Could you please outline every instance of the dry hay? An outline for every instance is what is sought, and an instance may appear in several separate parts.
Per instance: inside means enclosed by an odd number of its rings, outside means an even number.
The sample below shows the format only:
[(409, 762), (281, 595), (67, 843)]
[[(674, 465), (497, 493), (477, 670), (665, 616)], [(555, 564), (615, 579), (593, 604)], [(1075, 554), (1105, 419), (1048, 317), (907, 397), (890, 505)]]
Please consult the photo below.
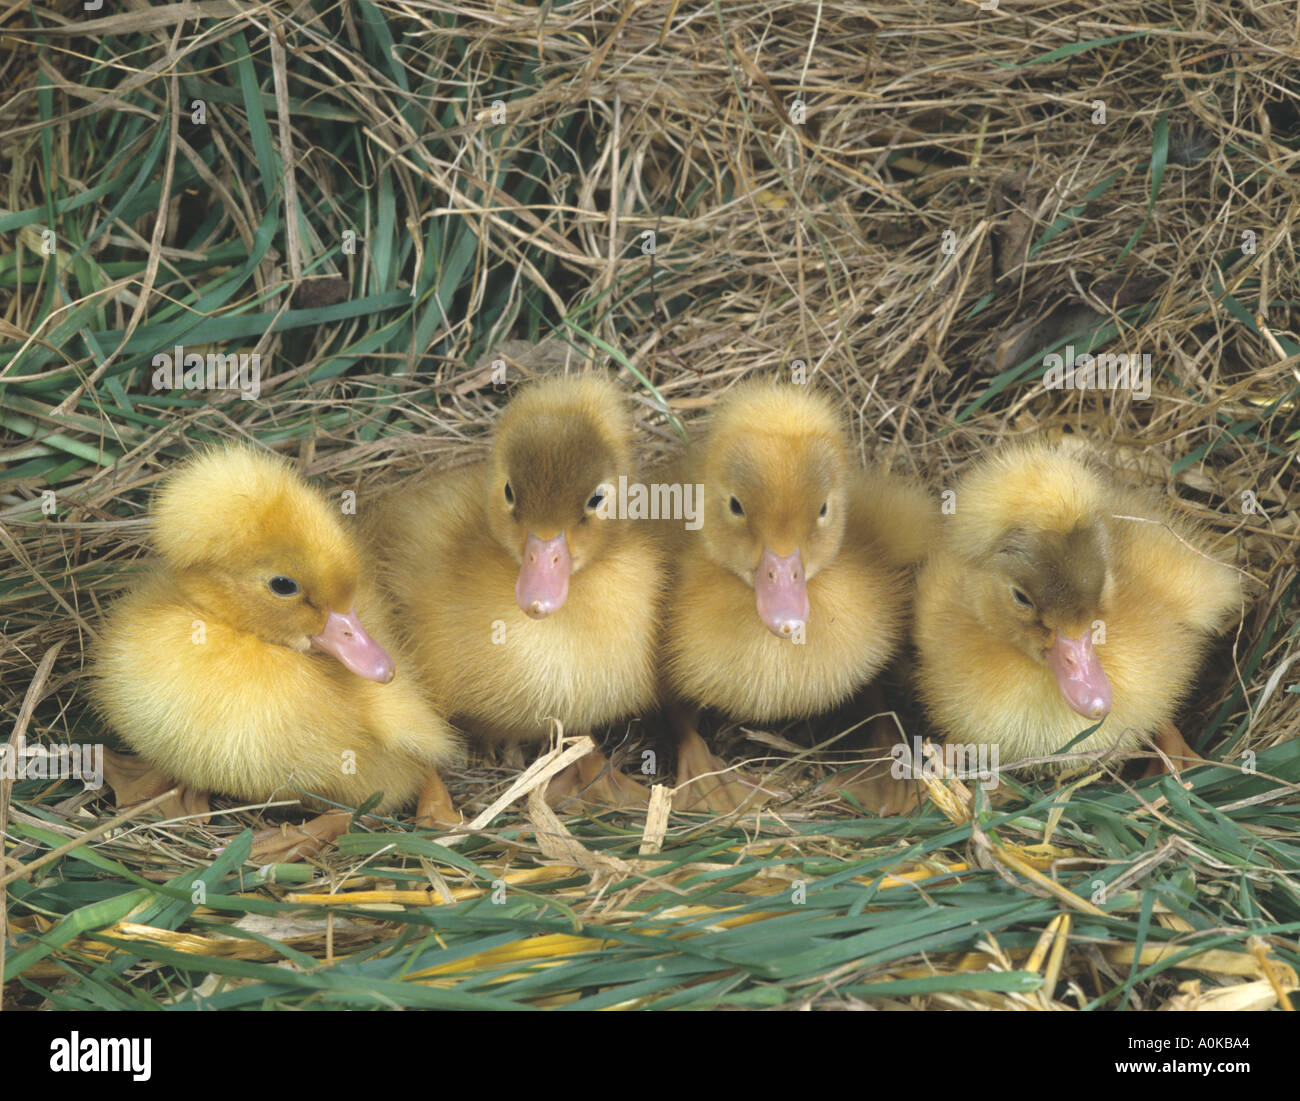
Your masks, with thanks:
[[(299, 455), (304, 471), (331, 484), (366, 487), (426, 466), (458, 464), (479, 451), (502, 393), (492, 386), (492, 361), (505, 359), (511, 379), (586, 365), (615, 370), (639, 393), (646, 459), (663, 459), (680, 444), (672, 417), (696, 423), (732, 381), (799, 370), (839, 396), (862, 452), (942, 486), (985, 450), (1030, 434), (1078, 434), (1224, 538), (1250, 581), (1240, 626), (1218, 650), (1190, 710), (1191, 731), (1236, 691), (1211, 747), (1263, 750), (1296, 735), (1300, 696), (1286, 689), (1294, 646), (1297, 521), (1293, 495), (1298, 365), (1296, 20), (1291, 4), (1086, 5), (881, 3), (569, 4), (377, 2), (376, 9), (406, 36), (385, 61), (347, 6), (314, 19), (284, 2), (245, 12), (232, 3), (218, 39), (242, 29), (255, 57), (272, 139), (296, 158), (294, 192), (312, 236), (295, 242), (280, 235), (237, 297), (268, 315), (418, 288), (420, 337), (357, 355), (351, 345), (386, 322), (355, 310), (314, 326), (249, 337), (272, 367), (259, 401), (191, 399), (128, 422), (103, 386), (131, 353), (106, 372), (69, 333), (38, 368), (6, 369), (0, 400), (7, 479), (0, 494), (0, 537), (9, 556), (0, 575), (0, 704), (7, 726), (20, 712), (43, 657), (59, 648), (32, 704), (28, 738), (77, 742), (96, 730), (79, 678), (98, 615), (142, 553), (147, 489), (198, 439), (247, 436)], [(160, 160), (166, 220), (146, 214), (111, 230), (138, 267), (115, 285), (76, 283), (104, 312), (89, 328), (126, 330), (144, 285), (152, 311), (193, 291), (193, 279), (175, 273), (194, 221), (222, 208), (206, 243), (253, 242), (268, 199), (254, 177), (249, 119), (239, 102), (213, 105), (210, 137), (227, 147), (196, 207), (165, 175), (195, 161), (196, 130), (180, 124)], [(79, 54), (86, 30), (60, 5), (45, 62), (60, 75), (52, 127), (37, 114), (33, 34), (16, 32), (7, 79), (23, 90), (0, 107), (8, 212), (43, 205), (42, 137), (61, 178), (92, 184), (104, 171), (77, 120), (116, 109)], [(1043, 389), (1042, 355), (1067, 339), (1081, 350), (1094, 330), (1099, 349), (1150, 354), (1154, 367), (1150, 396)], [(5, 346), (49, 342), (55, 319), (11, 268), (0, 288)], [(100, 37), (152, 44), (128, 62), (140, 71), (172, 48), (198, 48), (197, 31), (132, 9)], [(207, 835), (154, 833), (150, 859), (172, 867), (199, 860)], [(462, 775), (452, 792), (481, 809), (511, 778), (485, 765)], [(31, 226), (0, 235), (0, 260), (29, 265), (40, 242)], [(132, 102), (167, 124), (168, 76), (152, 75)], [(781, 741), (780, 733), (727, 730), (724, 745), (747, 754)], [(281, 75), (292, 69), (291, 93), (319, 111), (281, 118)], [(359, 257), (328, 247), (353, 226), (364, 226)], [(60, 459), (54, 483), (23, 467), (53, 454)], [(148, 395), (147, 371), (120, 374), (132, 396)], [(339, 129), (350, 133), (349, 164), (327, 139)], [(378, 181), (386, 179), (394, 209), (378, 212)], [(290, 53), (264, 31), (273, 11)], [(49, 488), (59, 504), (53, 519), (37, 508)]]

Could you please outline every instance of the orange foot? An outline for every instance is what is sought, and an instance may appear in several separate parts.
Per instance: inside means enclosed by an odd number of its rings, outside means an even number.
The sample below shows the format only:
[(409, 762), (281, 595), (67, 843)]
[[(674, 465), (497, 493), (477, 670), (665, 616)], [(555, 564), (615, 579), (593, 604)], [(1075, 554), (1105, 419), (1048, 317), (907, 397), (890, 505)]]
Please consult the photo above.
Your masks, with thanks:
[(208, 793), (177, 782), (169, 775), (150, 764), (141, 757), (104, 749), (104, 778), (114, 793), (115, 805), (119, 809), (156, 797), (174, 786), (177, 790), (175, 794), (159, 806), (158, 811), (164, 817), (180, 817), (210, 813)]
[(883, 817), (907, 814), (919, 805), (925, 787), (917, 778), (897, 778), (893, 777), (894, 749), (900, 742), (901, 732), (887, 709), (883, 693), (878, 683), (872, 683), (864, 693), (864, 705), (875, 713), (868, 725), (863, 753), (869, 763), (826, 778), (813, 790), (820, 793), (847, 795), (865, 810)]
[(764, 786), (740, 775), (712, 752), (696, 730), (683, 728), (678, 733), (676, 789), (673, 806), (682, 810), (706, 810), (716, 814), (729, 814), (742, 809), (753, 810), (776, 798), (785, 798), (789, 795), (769, 786)]
[(255, 834), (248, 861), (257, 864), (297, 862), (319, 854), (348, 829), (352, 818), (352, 811), (332, 810), (300, 825), (281, 824), (278, 828), (259, 831)]
[(558, 810), (575, 798), (583, 803), (603, 808), (632, 809), (643, 808), (648, 805), (649, 794), (646, 788), (614, 768), (602, 751), (596, 749), (551, 778), (546, 794), (546, 802)]
[(892, 762), (875, 762), (827, 777), (814, 788), (816, 793), (848, 795), (864, 809), (882, 817), (904, 815), (919, 806), (918, 782), (910, 779), (896, 779), (891, 774)]
[[(1153, 739), (1155, 745), (1168, 757), (1176, 773), (1180, 768), (1188, 768), (1209, 762), (1198, 754), (1186, 743), (1180, 732), (1172, 723), (1166, 722), (1156, 729)], [(1164, 774), (1169, 771), (1163, 758), (1157, 757), (1149, 762), (1142, 778), (1147, 778)]]
[(463, 818), (455, 808), (448, 790), (437, 772), (430, 772), (426, 778), (420, 791), (415, 821), (417, 825), (429, 828), (455, 828), (463, 825)]

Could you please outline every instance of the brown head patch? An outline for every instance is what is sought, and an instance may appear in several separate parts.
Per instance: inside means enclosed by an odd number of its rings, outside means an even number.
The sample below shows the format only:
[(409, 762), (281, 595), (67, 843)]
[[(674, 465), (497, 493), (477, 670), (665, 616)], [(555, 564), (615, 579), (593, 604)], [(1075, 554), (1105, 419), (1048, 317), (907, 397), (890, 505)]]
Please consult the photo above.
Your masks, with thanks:
[(998, 564), (1016, 586), (1032, 599), (1039, 612), (1055, 620), (1073, 622), (1094, 616), (1098, 612), (1106, 577), (1105, 540), (1101, 525), (1089, 524), (1066, 532), (1013, 529), (1004, 537), (995, 556)]

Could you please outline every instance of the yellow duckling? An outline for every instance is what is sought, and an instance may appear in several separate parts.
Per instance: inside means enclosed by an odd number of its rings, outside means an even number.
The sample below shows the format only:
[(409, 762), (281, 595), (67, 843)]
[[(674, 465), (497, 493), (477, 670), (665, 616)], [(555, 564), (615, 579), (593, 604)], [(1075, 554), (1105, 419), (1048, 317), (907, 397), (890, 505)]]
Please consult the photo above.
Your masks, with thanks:
[(234, 445), (200, 454), (167, 479), (153, 501), (152, 532), (161, 563), (143, 582), (112, 606), (94, 657), (92, 691), (99, 709), (128, 746), (156, 769), (199, 791), (217, 791), (251, 803), (294, 797), (315, 808), (331, 802), (355, 807), (375, 793), (383, 793), (375, 813), (396, 812), (424, 792), (425, 812), (450, 809), (435, 768), (458, 757), (457, 740), (365, 624), (387, 641), (376, 593), (363, 574), (362, 559), (331, 504), (278, 457)]
[(972, 469), (955, 486), (955, 513), (945, 517), (940, 545), (919, 576), (915, 633), (921, 696), (932, 720), (953, 742), (996, 746), (1001, 764), (1051, 755), (1103, 718), (1101, 728), (1070, 751), (1135, 751), (1146, 736), (1157, 735), (1173, 756), (1194, 756), (1170, 723), (1196, 672), (1208, 642), (1234, 618), (1242, 597), (1237, 572), (1204, 551), (1204, 539), (1157, 499), (1121, 486), (1083, 451), (1035, 444), (1014, 447)]
[[(684, 461), (684, 481), (703, 487), (702, 526), (692, 532), (680, 524), (667, 525), (674, 575), (668, 598), (663, 676), (678, 730), (678, 786), (727, 767), (705, 745), (696, 728), (700, 708), (714, 708), (736, 719), (762, 722), (806, 718), (831, 710), (868, 684), (896, 652), (907, 633), (911, 599), (910, 568), (926, 551), (936, 512), (920, 488), (880, 470), (864, 471), (852, 454), (839, 417), (829, 398), (793, 385), (761, 383), (738, 386), (718, 404), (707, 433)], [(710, 778), (696, 785), (702, 802), (715, 811), (728, 812), (752, 797), (752, 786), (735, 777)]]
[[(647, 709), (654, 702), (657, 605), (663, 574), (660, 552), (649, 525), (615, 515), (614, 489), (622, 477), (636, 481), (632, 419), (624, 393), (609, 379), (590, 374), (549, 379), (523, 388), (500, 415), (487, 461), (417, 480), (385, 497), (367, 524), (370, 543), (385, 563), (385, 580), (398, 606), (414, 669), (438, 711), (487, 742), (504, 745), (512, 758), (523, 744), (544, 741), (557, 718), (568, 734), (584, 733)], [(553, 799), (580, 787), (588, 800), (615, 805), (644, 802), (647, 789), (614, 772), (599, 751), (550, 784)]]

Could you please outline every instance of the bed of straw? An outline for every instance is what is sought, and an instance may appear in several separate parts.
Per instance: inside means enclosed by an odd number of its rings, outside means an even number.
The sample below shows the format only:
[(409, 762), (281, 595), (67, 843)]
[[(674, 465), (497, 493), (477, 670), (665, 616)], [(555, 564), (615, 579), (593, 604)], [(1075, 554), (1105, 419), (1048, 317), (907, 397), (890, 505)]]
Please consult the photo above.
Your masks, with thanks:
[[(861, 455), (944, 486), (973, 459), (1013, 438), (1077, 434), (1223, 538), (1247, 580), (1245, 615), (1214, 651), (1180, 726), (1217, 766), (1139, 783), (1110, 763), (1061, 784), (1024, 774), (995, 805), (959, 779), (931, 778), (922, 810), (885, 819), (809, 793), (832, 759), (820, 749), (865, 717), (852, 712), (786, 729), (712, 722), (722, 755), (781, 767), (792, 798), (730, 820), (673, 810), (670, 789), (655, 790), (649, 813), (553, 814), (539, 788), (587, 742), (563, 731), (525, 774), (485, 757), (447, 778), (469, 824), (455, 836), (360, 818), (336, 848), (304, 864), (255, 868), (243, 860), (262, 811), (219, 799), (209, 820), (168, 820), (68, 778), (0, 779), (5, 1008), (296, 1007), (1291, 1009), (1300, 965), (1296, 448), (1300, 386), (1300, 20), (1282, 1), (1094, 4), (653, 0), (633, 3), (383, 0), (104, 6), (59, 1), (0, 14), (0, 735), (15, 745), (116, 744), (87, 705), (86, 656), (102, 610), (146, 564), (149, 490), (184, 455), (207, 441), (248, 439), (287, 454), (323, 485), (361, 488), (478, 456), (512, 384), (556, 370), (608, 370), (634, 392), (646, 460), (666, 458), (734, 380), (799, 372), (840, 399)], [(261, 354), (261, 395), (154, 389), (151, 357), (175, 347)], [(1151, 355), (1151, 393), (1044, 389), (1043, 356), (1067, 346)], [(598, 733), (625, 768), (659, 737), (650, 716)], [(905, 690), (891, 700), (907, 738), (929, 734)]]

